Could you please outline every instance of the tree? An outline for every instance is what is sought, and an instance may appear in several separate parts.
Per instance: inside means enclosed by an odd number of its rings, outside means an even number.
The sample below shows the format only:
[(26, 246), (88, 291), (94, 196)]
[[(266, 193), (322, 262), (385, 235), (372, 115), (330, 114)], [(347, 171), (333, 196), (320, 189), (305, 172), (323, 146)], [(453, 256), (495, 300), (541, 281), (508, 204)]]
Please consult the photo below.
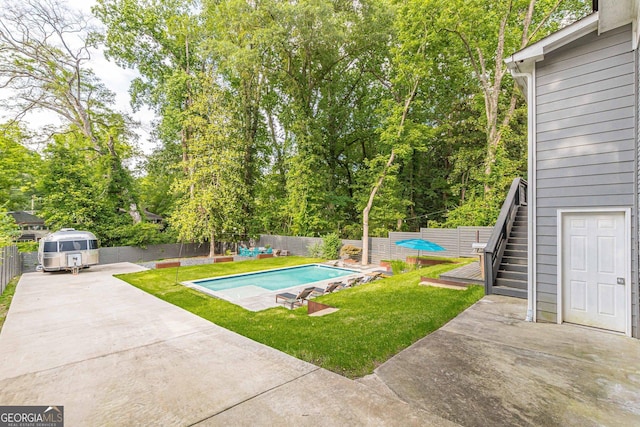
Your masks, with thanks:
[(238, 127), (238, 148), (243, 154), (241, 178), (246, 194), (242, 202), (241, 210), (244, 221), (240, 228), (243, 234), (250, 233), (254, 216), (256, 188), (260, 180), (260, 172), (267, 164), (264, 154), (268, 144), (265, 113), (265, 108), (263, 100), (269, 72), (267, 68), (269, 44), (274, 43), (272, 29), (273, 22), (265, 17), (268, 12), (273, 10), (273, 2), (249, 2), (242, 0), (229, 0), (225, 1), (206, 1), (203, 13), (206, 31), (210, 36), (203, 44), (202, 54), (216, 66), (210, 71), (225, 83), (227, 106)]
[(484, 162), (485, 194), (492, 190), (489, 180), (496, 162), (496, 154), (500, 145), (504, 143), (503, 134), (510, 124), (518, 105), (519, 95), (514, 82), (509, 78), (504, 60), (510, 54), (545, 36), (566, 22), (569, 16), (576, 18), (584, 15), (590, 8), (584, 1), (568, 0), (513, 0), (498, 2), (489, 2), (482, 0), (460, 0), (443, 2), (430, 0), (415, 2), (420, 11), (415, 17), (427, 16), (435, 27), (443, 32), (435, 34), (434, 42), (444, 36), (450, 49), (461, 53), (464, 61), (456, 62), (448, 61), (446, 66), (449, 71), (453, 67), (464, 66), (466, 74), (474, 78), (484, 103), (484, 129), (486, 136), (486, 150)]
[(5, 213), (6, 211), (4, 206), (0, 206), (1, 211), (0, 216), (0, 247), (6, 246), (12, 244), (14, 240), (20, 236), (21, 232), (19, 227), (12, 216)]
[(139, 165), (139, 177), (136, 181), (139, 188), (140, 200), (141, 206), (153, 213), (157, 214), (164, 217), (168, 217), (174, 209), (176, 198), (172, 189), (177, 181), (183, 177), (181, 166), (177, 159), (181, 159), (182, 147), (178, 144), (165, 144), (164, 146), (156, 148), (153, 152), (146, 156), (144, 162)]
[(383, 141), (386, 139), (391, 147), (391, 151), (386, 162), (383, 166), (369, 194), (368, 200), (363, 212), (363, 235), (362, 240), (363, 244), (362, 261), (363, 265), (368, 265), (369, 247), (369, 215), (372, 208), (374, 200), (392, 166), (399, 151), (404, 153), (410, 148), (405, 145), (401, 145), (404, 130), (405, 126), (412, 102), (416, 95), (419, 82), (419, 76), (413, 76), (414, 81), (409, 92), (405, 97), (404, 102), (400, 110), (396, 110), (399, 116), (396, 122), (392, 124), (383, 137)]
[(8, 124), (0, 126), (0, 159), (2, 159), (2, 166), (0, 170), (0, 200), (5, 203), (4, 210), (27, 210), (32, 199), (35, 194), (34, 188), (41, 162), (39, 155), (23, 146), (24, 136), (17, 126)]
[[(176, 182), (178, 189), (183, 195), (170, 219), (171, 224), (177, 231), (181, 240), (204, 242), (210, 240), (210, 257), (215, 256), (215, 244), (217, 236), (231, 233), (242, 226), (242, 207), (246, 197), (246, 190), (242, 178), (244, 153), (242, 148), (240, 127), (234, 117), (232, 108), (228, 108), (231, 103), (225, 98), (225, 94), (211, 77), (206, 81), (203, 75), (201, 80), (206, 82), (199, 96), (193, 100), (191, 107), (194, 113), (188, 123), (193, 132), (188, 155), (188, 168), (191, 172), (187, 178)], [(186, 191), (190, 187), (192, 192)]]
[(98, 0), (92, 11), (105, 25), (106, 31), (101, 40), (104, 44), (107, 58), (112, 59), (122, 68), (135, 68), (141, 75), (133, 80), (130, 91), (132, 103), (135, 108), (145, 104), (152, 108), (161, 118), (158, 135), (163, 142), (170, 144), (179, 141), (181, 145), (183, 166), (187, 166), (190, 137), (190, 130), (185, 124), (188, 110), (198, 86), (194, 81), (195, 73), (202, 71), (203, 62), (198, 53), (200, 44), (204, 36), (199, 18), (198, 1), (168, 0)]
[(357, 175), (365, 166), (366, 161), (375, 156), (378, 137), (375, 130), (379, 123), (377, 111), (386, 90), (376, 77), (384, 66), (390, 35), (391, 12), (377, 1), (366, 1), (355, 3), (324, 0), (284, 4), (273, 13), (275, 21), (273, 38), (277, 40), (269, 49), (269, 83), (278, 96), (277, 121), (284, 132), (282, 144), (289, 149), (289, 158), (284, 163), (287, 199), (282, 205), (290, 234), (321, 234), (335, 230), (338, 223), (357, 219), (357, 213), (354, 193), (357, 186)]
[(29, 112), (41, 110), (56, 114), (63, 121), (62, 132), (78, 132), (91, 142), (90, 148), (103, 158), (107, 167), (103, 179), (110, 183), (107, 187), (108, 196), (118, 200), (121, 208), (130, 213), (134, 222), (140, 221), (135, 195), (131, 189), (131, 179), (123, 163), (123, 158), (131, 155), (130, 141), (133, 135), (129, 130), (131, 124), (127, 117), (112, 110), (114, 95), (95, 76), (87, 66), (92, 45), (91, 31), (87, 18), (70, 10), (55, 0), (28, 0), (24, 2), (5, 5), (0, 14), (0, 87), (13, 90), (9, 107), (15, 112), (17, 121), (21, 119)]
[(108, 231), (124, 223), (123, 218), (118, 215), (117, 207), (113, 200), (102, 196), (106, 193), (107, 181), (100, 179), (103, 171), (99, 164), (99, 155), (90, 149), (92, 143), (78, 133), (71, 133), (64, 135), (57, 135), (44, 151), (45, 158), (38, 186), (42, 201), (41, 213), (50, 229), (55, 230), (65, 227), (71, 227), (91, 230), (99, 237), (104, 245), (112, 244)]

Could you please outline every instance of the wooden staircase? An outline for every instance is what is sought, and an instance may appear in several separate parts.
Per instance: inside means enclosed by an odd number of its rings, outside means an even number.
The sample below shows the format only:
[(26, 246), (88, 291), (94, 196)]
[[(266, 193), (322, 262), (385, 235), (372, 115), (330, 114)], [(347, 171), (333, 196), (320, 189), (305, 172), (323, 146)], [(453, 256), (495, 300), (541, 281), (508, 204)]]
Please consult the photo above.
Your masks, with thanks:
[(506, 244), (503, 256), (498, 269), (497, 275), (492, 290), (494, 294), (523, 298), (527, 299), (527, 265), (528, 261), (527, 252), (527, 234), (528, 216), (526, 204), (519, 206), (509, 235)]

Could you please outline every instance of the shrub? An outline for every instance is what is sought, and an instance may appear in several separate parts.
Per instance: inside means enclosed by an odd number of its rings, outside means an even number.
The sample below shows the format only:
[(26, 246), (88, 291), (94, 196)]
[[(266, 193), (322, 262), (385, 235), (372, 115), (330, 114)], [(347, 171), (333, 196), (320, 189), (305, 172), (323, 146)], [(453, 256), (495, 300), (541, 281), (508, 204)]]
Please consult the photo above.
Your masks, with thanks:
[(394, 275), (400, 274), (406, 272), (411, 271), (415, 269), (415, 265), (413, 264), (406, 263), (405, 261), (399, 260), (392, 260), (390, 264), (391, 264), (391, 268)]
[(340, 250), (340, 255), (342, 256), (355, 257), (359, 256), (362, 250), (362, 249), (358, 247), (353, 245), (348, 244), (343, 246)]
[(321, 246), (322, 257), (326, 259), (336, 259), (338, 256), (342, 242), (340, 238), (337, 233), (331, 233), (324, 236), (323, 239), (322, 248)]
[(308, 247), (308, 256), (314, 258), (321, 258), (322, 256), (322, 244), (318, 242), (313, 244)]

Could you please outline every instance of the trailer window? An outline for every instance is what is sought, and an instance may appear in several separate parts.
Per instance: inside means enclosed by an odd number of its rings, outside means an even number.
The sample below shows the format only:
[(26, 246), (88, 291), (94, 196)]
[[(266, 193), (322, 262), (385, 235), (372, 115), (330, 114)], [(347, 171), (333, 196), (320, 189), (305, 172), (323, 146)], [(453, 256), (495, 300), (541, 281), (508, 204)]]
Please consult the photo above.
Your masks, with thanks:
[(57, 252), (57, 242), (44, 242), (43, 252)]
[(86, 239), (81, 241), (64, 241), (60, 242), (60, 251), (62, 252), (71, 251), (86, 250), (87, 248), (87, 243)]
[(98, 241), (96, 240), (90, 240), (88, 241), (89, 247), (89, 249), (98, 249)]

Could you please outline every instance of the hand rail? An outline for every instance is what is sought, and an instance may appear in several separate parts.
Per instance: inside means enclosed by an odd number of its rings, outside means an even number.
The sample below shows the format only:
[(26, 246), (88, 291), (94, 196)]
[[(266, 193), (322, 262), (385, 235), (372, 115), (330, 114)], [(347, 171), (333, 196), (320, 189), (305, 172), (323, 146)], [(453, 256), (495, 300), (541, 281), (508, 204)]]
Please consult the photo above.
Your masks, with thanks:
[(493, 294), (492, 289), (498, 273), (498, 269), (503, 256), (507, 241), (519, 206), (526, 203), (527, 191), (527, 182), (521, 178), (515, 178), (512, 183), (491, 235), (484, 250), (485, 276), (485, 295)]

